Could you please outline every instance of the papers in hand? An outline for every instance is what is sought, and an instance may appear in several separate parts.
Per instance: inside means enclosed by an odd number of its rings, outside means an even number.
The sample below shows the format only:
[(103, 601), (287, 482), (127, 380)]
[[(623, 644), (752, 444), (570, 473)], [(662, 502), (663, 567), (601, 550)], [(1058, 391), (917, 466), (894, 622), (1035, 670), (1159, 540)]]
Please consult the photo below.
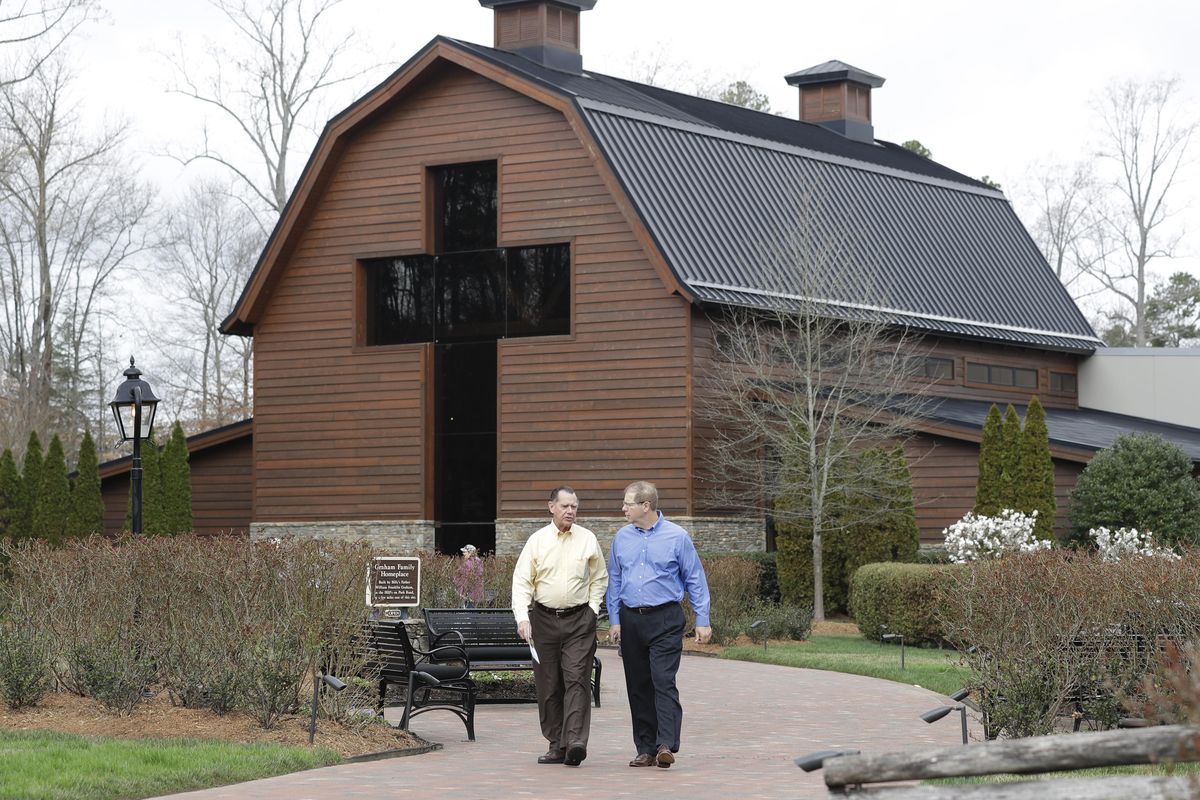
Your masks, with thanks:
[(533, 661), (540, 664), (540, 659), (538, 655), (537, 651), (531, 639), (528, 643), (529, 645), (530, 653)]

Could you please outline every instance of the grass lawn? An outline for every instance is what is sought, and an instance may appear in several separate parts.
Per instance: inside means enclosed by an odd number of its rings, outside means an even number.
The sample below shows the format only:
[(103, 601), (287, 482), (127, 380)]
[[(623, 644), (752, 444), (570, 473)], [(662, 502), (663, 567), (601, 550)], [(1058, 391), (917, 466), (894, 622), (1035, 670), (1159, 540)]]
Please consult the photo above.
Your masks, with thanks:
[(246, 745), (215, 741), (185, 740), (128, 740), (82, 736), (46, 731), (0, 731), (0, 800), (131, 800), (240, 782), (338, 763), (341, 757), (331, 750), (270, 745)]
[(761, 646), (726, 647), (722, 655), (726, 658), (796, 667), (827, 670), (880, 678), (923, 687), (947, 696), (968, 684), (972, 673), (958, 664), (958, 654), (952, 650), (905, 647), (905, 670), (900, 670), (900, 649), (898, 645), (881, 646), (858, 635), (832, 634), (814, 634), (805, 642), (771, 644), (765, 651)]

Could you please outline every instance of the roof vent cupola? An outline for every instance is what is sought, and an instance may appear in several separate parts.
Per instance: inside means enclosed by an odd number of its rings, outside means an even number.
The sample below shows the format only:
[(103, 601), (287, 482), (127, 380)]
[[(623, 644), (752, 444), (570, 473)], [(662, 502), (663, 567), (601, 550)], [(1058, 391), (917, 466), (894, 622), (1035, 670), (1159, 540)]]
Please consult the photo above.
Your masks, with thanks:
[(580, 46), (580, 12), (592, 9), (597, 0), (479, 0), (481, 5), (494, 10), (495, 48), (518, 54), (546, 67), (576, 73), (582, 72), (582, 58)]
[(787, 75), (786, 79), (789, 84), (798, 87), (800, 92), (800, 121), (818, 124), (851, 139), (868, 143), (875, 142), (871, 111), (871, 89), (881, 87), (886, 79), (839, 61), (833, 60)]

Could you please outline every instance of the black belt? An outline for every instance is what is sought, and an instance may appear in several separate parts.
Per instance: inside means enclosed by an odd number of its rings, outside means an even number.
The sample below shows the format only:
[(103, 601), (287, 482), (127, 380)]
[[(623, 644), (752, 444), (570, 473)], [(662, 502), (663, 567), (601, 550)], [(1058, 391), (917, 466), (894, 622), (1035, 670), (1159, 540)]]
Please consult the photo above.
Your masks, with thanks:
[(587, 603), (582, 604), (572, 607), (559, 609), (546, 606), (538, 602), (534, 601), (533, 606), (546, 613), (552, 614), (558, 617), (562, 617), (574, 614), (583, 609), (589, 607)]
[(668, 608), (678, 606), (678, 602), (673, 601), (654, 606), (638, 607), (625, 607), (625, 609), (633, 613), (641, 614), (645, 614), (654, 612)]

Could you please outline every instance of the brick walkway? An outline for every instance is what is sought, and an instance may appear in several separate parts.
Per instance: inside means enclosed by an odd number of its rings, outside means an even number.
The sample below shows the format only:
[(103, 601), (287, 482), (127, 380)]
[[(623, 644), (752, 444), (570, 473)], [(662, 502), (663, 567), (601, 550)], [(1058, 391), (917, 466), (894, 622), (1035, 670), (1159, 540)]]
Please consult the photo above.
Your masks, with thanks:
[(600, 650), (604, 666), (602, 708), (594, 709), (588, 758), (580, 768), (535, 764), (547, 745), (539, 734), (535, 704), (483, 705), (476, 712), (477, 742), (466, 742), (463, 725), (449, 713), (433, 712), (418, 717), (411, 728), (424, 738), (445, 744), (443, 750), (423, 755), (332, 767), (171, 797), (190, 800), (253, 798), (257, 800), (347, 800), (351, 798), (429, 797), (441, 800), (578, 799), (653, 797), (657, 800), (748, 800), (762, 798), (827, 798), (820, 773), (805, 774), (792, 763), (795, 756), (826, 748), (851, 748), (873, 753), (935, 745), (954, 745), (962, 739), (956, 714), (928, 726), (917, 715), (946, 701), (922, 688), (864, 677), (685, 655), (678, 678), (685, 714), (680, 754), (672, 769), (626, 767), (634, 752), (621, 662), (613, 649)]

